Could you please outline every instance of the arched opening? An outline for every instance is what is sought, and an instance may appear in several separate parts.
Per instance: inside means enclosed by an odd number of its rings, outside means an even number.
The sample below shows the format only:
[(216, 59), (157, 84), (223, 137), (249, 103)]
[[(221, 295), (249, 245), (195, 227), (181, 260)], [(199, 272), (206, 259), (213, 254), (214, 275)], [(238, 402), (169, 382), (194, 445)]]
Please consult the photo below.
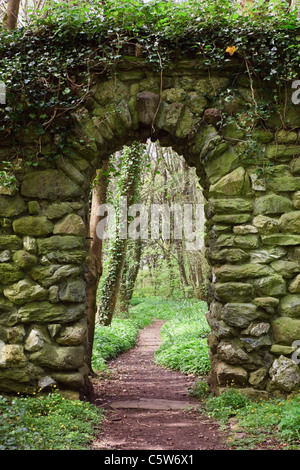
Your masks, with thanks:
[[(116, 329), (121, 319), (132, 317), (131, 301), (134, 294), (133, 304), (145, 302), (143, 310), (152, 310), (153, 318), (157, 318), (158, 311), (162, 317), (163, 305), (166, 311), (163, 316), (167, 318), (167, 310), (171, 308), (179, 314), (179, 302), (189, 301), (191, 306), (190, 317), (193, 309), (198, 310), (192, 300), (199, 300), (197, 321), (206, 325), (205, 318), (206, 282), (208, 271), (204, 250), (204, 199), (194, 170), (188, 166), (185, 160), (170, 148), (161, 148), (158, 142), (148, 141), (146, 146), (134, 143), (134, 149), (124, 148), (125, 155), (116, 154), (112, 157), (108, 203), (98, 214), (105, 215), (99, 224), (97, 234), (103, 236), (102, 230), (105, 222), (112, 223), (107, 233), (111, 238), (102, 241), (103, 264), (104, 270), (98, 290), (98, 305), (97, 314), (95, 358), (94, 364), (101, 364), (100, 352), (110, 337), (110, 329), (99, 327), (98, 323), (106, 325), (113, 323), (113, 331), (117, 333)], [(124, 166), (137, 156), (140, 165), (138, 179), (133, 200), (127, 199), (120, 211), (120, 193), (124, 199), (130, 189), (122, 193), (122, 178), (128, 184), (128, 176)], [(116, 250), (115, 228), (120, 231), (120, 222), (116, 223), (116, 215), (122, 213), (122, 236), (127, 240), (121, 240)], [(200, 363), (200, 342), (194, 349)], [(111, 221), (105, 210), (113, 216)], [(153, 308), (153, 304), (157, 305), (157, 314)], [(205, 343), (205, 359), (207, 355), (207, 347)], [(205, 361), (205, 371), (207, 367), (208, 357)], [(113, 344), (112, 352), (117, 348)], [(186, 312), (185, 323), (188, 317)]]
[[(212, 372), (211, 377), (212, 388), (217, 393), (230, 383), (263, 397), (274, 390), (284, 394), (293, 390), (300, 381), (298, 366), (292, 356), (299, 329), (297, 284), (299, 235), (297, 225), (299, 199), (298, 136), (294, 130), (276, 132), (277, 124), (270, 119), (265, 125), (255, 124), (250, 147), (246, 146), (240, 121), (252, 95), (251, 84), (244, 73), (233, 65), (221, 73), (216, 71), (210, 76), (193, 62), (184, 61), (161, 80), (161, 74), (145, 67), (136, 67), (130, 60), (123, 63), (116, 77), (98, 82), (91, 97), (72, 116), (75, 125), (68, 132), (64, 155), (52, 161), (41, 161), (41, 166), (20, 171), (20, 186), (19, 191), (1, 195), (3, 224), (7, 224), (0, 240), (5, 249), (9, 250), (0, 266), (2, 283), (3, 338), (1, 364), (2, 388), (9, 392), (21, 391), (28, 393), (56, 382), (61, 389), (87, 393), (89, 386), (87, 358), (86, 287), (89, 265), (85, 260), (89, 251), (90, 239), (87, 233), (91, 182), (109, 156), (136, 141), (158, 140), (163, 147), (171, 147), (196, 169), (206, 202), (206, 256), (211, 268), (208, 290), (208, 321), (212, 331), (209, 339)], [(230, 100), (222, 101), (220, 93), (230, 85), (232, 91)], [(298, 115), (291, 113), (289, 125), (299, 127)], [(261, 178), (258, 169), (269, 176), (268, 163), (272, 163), (272, 178)], [(57, 147), (57, 136), (47, 144), (54, 152)], [(222, 112), (232, 116), (231, 122), (222, 123)], [(287, 365), (281, 378), (282, 362)], [(24, 148), (33, 143), (23, 141)], [(14, 376), (9, 370), (14, 364)], [(13, 331), (14, 339), (8, 340)]]

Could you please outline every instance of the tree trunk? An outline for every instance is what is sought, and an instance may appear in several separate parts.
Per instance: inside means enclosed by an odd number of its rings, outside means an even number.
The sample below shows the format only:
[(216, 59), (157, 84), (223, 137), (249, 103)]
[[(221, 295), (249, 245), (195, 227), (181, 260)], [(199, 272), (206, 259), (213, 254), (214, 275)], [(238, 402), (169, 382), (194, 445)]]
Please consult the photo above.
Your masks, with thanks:
[(128, 313), (130, 302), (132, 298), (135, 284), (139, 269), (142, 250), (142, 239), (138, 239), (134, 241), (133, 246), (127, 247), (129, 248), (123, 268), (122, 277), (120, 286), (119, 299), (119, 311), (124, 313)]
[(8, 2), (6, 14), (3, 21), (3, 28), (7, 29), (11, 31), (15, 30), (17, 26), (19, 10), (20, 6), (20, 0), (8, 0)]
[[(126, 221), (121, 220), (119, 213), (118, 230), (111, 246), (107, 273), (101, 288), (101, 298), (99, 304), (97, 313), (100, 323), (106, 326), (110, 325), (115, 310), (118, 297), (122, 271), (126, 254), (127, 240), (120, 232), (121, 224), (125, 224), (127, 234), (129, 224), (128, 216)], [(137, 143), (133, 143), (131, 147), (123, 149), (123, 154), (121, 158), (121, 173), (119, 187), (119, 198), (127, 197), (127, 208), (134, 203), (140, 175), (142, 156), (141, 145)]]
[(86, 291), (88, 308), (87, 309), (88, 331), (88, 345), (87, 352), (89, 369), (92, 369), (91, 364), (95, 327), (95, 323), (97, 307), (97, 290), (100, 278), (102, 274), (102, 239), (97, 236), (96, 229), (99, 222), (100, 218), (97, 214), (98, 207), (102, 204), (106, 203), (108, 180), (107, 172), (108, 166), (108, 160), (104, 161), (101, 169), (97, 170), (93, 185), (92, 196), (91, 209), (89, 227), (90, 248), (88, 257), (89, 271), (86, 276)]

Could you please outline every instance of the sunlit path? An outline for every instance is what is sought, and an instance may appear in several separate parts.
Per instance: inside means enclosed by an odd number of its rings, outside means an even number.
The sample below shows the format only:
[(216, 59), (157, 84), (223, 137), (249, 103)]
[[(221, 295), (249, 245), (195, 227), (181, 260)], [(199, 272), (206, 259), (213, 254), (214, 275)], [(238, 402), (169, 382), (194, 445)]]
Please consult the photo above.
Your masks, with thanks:
[(106, 419), (100, 436), (93, 444), (95, 449), (102, 450), (112, 449), (117, 450), (188, 450), (227, 449), (224, 439), (217, 426), (207, 419), (202, 419), (197, 410), (199, 406), (198, 400), (189, 396), (188, 390), (196, 380), (193, 376), (187, 376), (175, 371), (168, 370), (154, 364), (153, 355), (160, 343), (159, 331), (163, 322), (157, 320), (140, 332), (137, 346), (120, 356), (109, 365), (112, 375), (111, 380), (94, 381), (97, 399), (96, 404), (106, 410)]

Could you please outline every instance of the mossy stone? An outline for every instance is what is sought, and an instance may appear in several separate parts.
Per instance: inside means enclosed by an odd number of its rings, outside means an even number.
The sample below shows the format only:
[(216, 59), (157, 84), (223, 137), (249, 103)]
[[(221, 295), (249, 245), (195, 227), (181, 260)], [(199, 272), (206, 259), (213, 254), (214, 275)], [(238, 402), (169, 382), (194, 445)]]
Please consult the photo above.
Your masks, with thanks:
[(281, 298), (281, 300), (278, 309), (281, 315), (287, 317), (300, 318), (300, 295), (298, 294), (289, 294)]
[(27, 208), (25, 203), (23, 199), (18, 195), (11, 197), (13, 196), (8, 196), (0, 195), (0, 217), (2, 217), (11, 218), (19, 215), (25, 212)]
[(20, 250), (16, 252), (15, 252), (13, 256), (13, 260), (16, 265), (22, 269), (29, 269), (36, 265), (37, 261), (37, 257), (31, 254), (24, 250)]
[(283, 316), (276, 319), (272, 322), (272, 326), (275, 339), (276, 342), (281, 344), (290, 346), (295, 340), (299, 340), (300, 336), (300, 319), (292, 318), (288, 316)]
[(75, 214), (68, 214), (64, 219), (58, 222), (57, 223), (54, 227), (53, 232), (55, 234), (62, 234), (75, 235), (84, 236), (86, 232), (86, 228), (84, 223), (82, 219), (79, 215)]
[(32, 172), (25, 174), (21, 187), (21, 194), (27, 197), (50, 200), (71, 199), (78, 197), (82, 195), (82, 191), (81, 187), (65, 175), (62, 171), (54, 169), (48, 169), (48, 170)]
[(263, 196), (256, 199), (254, 206), (254, 215), (267, 214), (282, 214), (291, 211), (293, 207), (291, 200), (283, 196), (275, 194), (271, 194)]
[(3, 285), (13, 284), (13, 283), (18, 281), (22, 279), (24, 276), (23, 272), (16, 266), (12, 265), (8, 263), (0, 263), (0, 278), (2, 282)]
[(86, 308), (85, 303), (70, 304), (66, 305), (60, 304), (53, 304), (49, 302), (45, 301), (37, 301), (35, 302), (29, 302), (27, 303), (19, 309), (18, 314), (21, 322), (24, 323), (57, 323), (62, 324), (71, 322), (76, 321), (83, 318), (86, 312)]
[(4, 295), (12, 302), (16, 304), (23, 304), (27, 302), (31, 302), (37, 300), (45, 300), (48, 296), (48, 291), (32, 281), (28, 279), (24, 279), (15, 284), (11, 285), (4, 290)]
[(217, 283), (213, 285), (216, 298), (224, 302), (246, 302), (252, 299), (254, 292), (253, 286), (251, 284), (239, 282), (228, 282), (224, 283)]
[(60, 251), (64, 251), (75, 250), (83, 247), (84, 241), (82, 237), (70, 235), (64, 235), (66, 236), (59, 235), (55, 235), (48, 238), (42, 239), (38, 239), (37, 242), (38, 247), (38, 251), (39, 255), (46, 254), (49, 252)]
[(250, 194), (250, 181), (248, 175), (243, 167), (238, 167), (230, 173), (223, 177), (216, 183), (210, 186), (209, 192), (211, 196), (240, 196)]
[(26, 216), (19, 219), (14, 220), (13, 225), (14, 232), (18, 235), (24, 235), (35, 237), (42, 237), (51, 234), (53, 230), (53, 224), (44, 216)]
[(22, 240), (18, 237), (15, 235), (1, 235), (0, 233), (0, 250), (5, 250), (3, 249), (10, 250), (17, 250), (21, 248), (22, 248)]
[(246, 263), (247, 264), (235, 265), (229, 265), (229, 264), (218, 267), (213, 270), (216, 276), (217, 280), (224, 282), (236, 280), (240, 281), (243, 279), (260, 278), (258, 277), (267, 276), (273, 274), (273, 270), (269, 266), (265, 266), (260, 264)]
[(38, 351), (31, 354), (29, 359), (35, 364), (42, 367), (45, 367), (56, 370), (75, 370), (79, 368), (83, 365), (84, 359), (84, 348), (81, 346), (61, 346), (47, 345)]

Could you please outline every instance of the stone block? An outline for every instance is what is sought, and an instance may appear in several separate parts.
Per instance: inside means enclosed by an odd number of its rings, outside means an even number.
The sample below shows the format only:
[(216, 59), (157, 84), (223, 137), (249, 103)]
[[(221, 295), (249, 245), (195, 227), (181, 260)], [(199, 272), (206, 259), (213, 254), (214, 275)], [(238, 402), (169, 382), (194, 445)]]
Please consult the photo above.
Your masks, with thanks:
[(86, 302), (85, 282), (81, 279), (72, 279), (60, 285), (58, 293), (58, 299), (64, 302)]
[(247, 382), (248, 374), (246, 370), (240, 366), (232, 365), (227, 364), (223, 362), (219, 362), (216, 367), (216, 374), (217, 380), (219, 385), (226, 385), (231, 386), (232, 384), (236, 384), (245, 385)]
[(25, 212), (27, 208), (25, 203), (23, 199), (18, 195), (12, 197), (10, 196), (6, 196), (0, 195), (0, 217), (3, 217), (10, 218), (18, 216)]
[(289, 292), (295, 294), (300, 294), (300, 274), (298, 274), (291, 282), (288, 288)]
[(285, 233), (300, 234), (300, 211), (293, 211), (286, 214), (283, 214), (280, 218), (279, 222), (280, 230)]
[(50, 200), (59, 200), (72, 199), (81, 196), (83, 192), (80, 186), (65, 175), (61, 170), (51, 169), (48, 170), (32, 172), (25, 174), (21, 187), (21, 194), (27, 197)]
[(291, 359), (282, 355), (273, 362), (272, 366), (269, 371), (271, 378), (271, 383), (281, 390), (285, 392), (292, 392), (295, 388), (299, 389), (300, 383), (300, 372), (299, 368), (295, 362)]
[(24, 353), (24, 349), (22, 345), (18, 345), (6, 344), (2, 341), (0, 341), (0, 368), (6, 368), (23, 367), (26, 365), (27, 361), (26, 357)]
[(23, 306), (19, 308), (18, 314), (21, 322), (24, 323), (59, 323), (61, 324), (73, 322), (81, 319), (85, 316), (86, 312), (86, 305), (81, 303), (64, 305), (60, 303), (58, 304), (52, 304), (46, 301), (42, 301), (38, 302), (28, 302)]
[(281, 274), (282, 277), (287, 278), (291, 278), (296, 274), (300, 272), (300, 263), (297, 261), (282, 260), (278, 260), (271, 263), (271, 266), (276, 272)]
[(16, 234), (21, 236), (42, 237), (51, 234), (53, 230), (53, 224), (44, 216), (27, 216), (19, 219), (14, 220), (13, 225), (13, 229)]
[(236, 280), (240, 282), (244, 279), (251, 279), (271, 275), (273, 274), (273, 270), (268, 266), (252, 263), (245, 263), (247, 264), (235, 265), (224, 265), (213, 269), (217, 280), (221, 282), (232, 281)]
[(42, 367), (46, 367), (52, 370), (75, 370), (82, 366), (84, 361), (84, 348), (81, 346), (60, 346), (46, 345), (43, 348), (35, 352), (30, 355), (30, 360), (35, 364)]
[(253, 225), (257, 228), (259, 232), (263, 234), (267, 234), (275, 232), (278, 232), (279, 223), (277, 219), (275, 219), (262, 215), (257, 215), (253, 220)]
[(54, 236), (56, 234), (62, 234), (75, 235), (84, 236), (86, 232), (86, 228), (84, 223), (82, 219), (79, 215), (75, 214), (68, 214), (63, 220), (58, 222), (54, 227), (53, 232)]
[(277, 245), (286, 246), (290, 246), (299, 245), (300, 243), (300, 235), (295, 234), (291, 234), (273, 233), (275, 234), (266, 235), (262, 235), (261, 238), (264, 245), (271, 246)]
[(287, 317), (300, 318), (300, 295), (298, 294), (287, 294), (286, 296), (282, 297), (278, 309), (279, 312), (282, 316)]
[(252, 251), (250, 254), (251, 261), (254, 263), (258, 263), (267, 264), (271, 263), (271, 262), (279, 259), (286, 255), (286, 249), (285, 249), (281, 247), (273, 247), (275, 248), (264, 249), (260, 249)]
[(271, 297), (282, 296), (286, 294), (286, 284), (282, 276), (275, 274), (270, 276), (260, 278), (254, 281), (254, 286), (258, 297)]
[(223, 320), (229, 325), (236, 328), (246, 328), (251, 322), (260, 317), (261, 313), (254, 304), (250, 303), (227, 303), (224, 307), (223, 311), (221, 315), (222, 320)]
[(8, 285), (18, 281), (22, 279), (24, 276), (23, 272), (16, 266), (12, 265), (8, 263), (0, 263), (0, 278), (3, 285)]
[(37, 242), (38, 248), (38, 252), (40, 255), (47, 254), (50, 252), (75, 250), (78, 249), (83, 248), (84, 242), (83, 237), (68, 235), (64, 236), (60, 235), (55, 235), (48, 238), (42, 239), (38, 239)]
[(237, 213), (252, 212), (254, 203), (251, 199), (235, 198), (225, 198), (223, 199), (209, 199), (209, 203), (214, 213), (219, 214)]
[(300, 336), (300, 319), (288, 317), (289, 316), (283, 316), (276, 319), (272, 322), (272, 326), (275, 339), (275, 342), (281, 344), (291, 346), (294, 341), (299, 340)]
[(250, 195), (250, 181), (248, 177), (244, 168), (240, 166), (222, 178), (214, 184), (210, 186), (209, 193), (210, 196), (235, 196)]
[(1, 235), (0, 233), (0, 250), (17, 250), (22, 248), (22, 241), (20, 238), (15, 235)]
[(66, 265), (55, 265), (51, 264), (44, 266), (38, 266), (32, 269), (30, 272), (31, 277), (37, 282), (38, 282), (44, 287), (49, 287), (52, 285), (62, 281), (70, 277), (74, 277), (80, 275), (82, 271), (82, 266)]
[(291, 200), (286, 197), (275, 194), (268, 194), (270, 195), (261, 196), (256, 199), (254, 206), (254, 214), (257, 215), (265, 214), (269, 214), (273, 215), (280, 214), (291, 211), (293, 207)]
[(35, 283), (29, 279), (23, 279), (16, 283), (11, 285), (4, 289), (3, 293), (9, 300), (15, 304), (23, 304), (27, 302), (31, 302), (37, 300), (46, 300), (48, 296), (48, 291), (40, 286), (40, 285)]
[(31, 254), (24, 250), (19, 250), (15, 252), (13, 256), (13, 260), (14, 264), (22, 269), (27, 270), (31, 268), (36, 265), (37, 261), (37, 257)]
[(215, 294), (215, 297), (225, 303), (230, 302), (246, 302), (252, 299), (254, 295), (254, 289), (252, 285), (247, 283), (235, 282), (228, 282), (224, 283), (218, 283), (213, 286)]

